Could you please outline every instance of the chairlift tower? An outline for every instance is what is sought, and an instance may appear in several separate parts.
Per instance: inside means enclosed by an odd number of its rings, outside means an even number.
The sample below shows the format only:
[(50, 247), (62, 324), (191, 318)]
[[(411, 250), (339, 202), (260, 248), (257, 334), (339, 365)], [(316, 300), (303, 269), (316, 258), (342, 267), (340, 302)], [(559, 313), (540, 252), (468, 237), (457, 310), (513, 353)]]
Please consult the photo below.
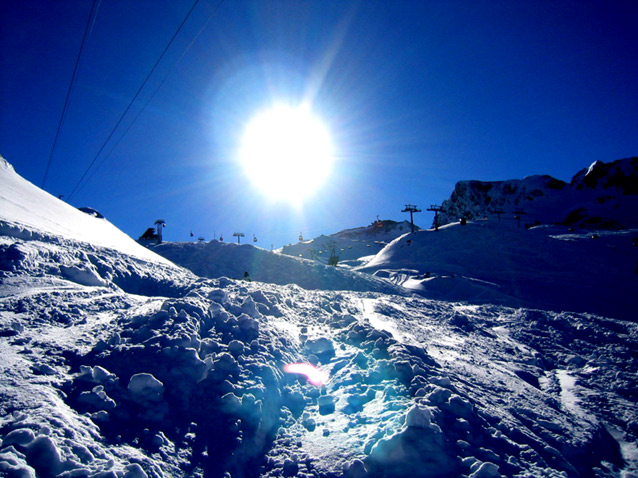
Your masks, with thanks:
[(159, 219), (155, 221), (156, 231), (158, 244), (162, 244), (162, 231), (166, 224), (164, 220), (163, 219)]
[(526, 214), (522, 209), (518, 208), (517, 207), (514, 211), (515, 219), (517, 219), (518, 223), (518, 227), (520, 227), (521, 217), (522, 215)]
[(238, 238), (237, 239), (238, 244), (240, 244), (240, 239), (245, 236), (245, 234), (241, 232), (235, 232), (234, 231), (233, 236)]
[(501, 219), (501, 214), (504, 214), (505, 210), (504, 212), (501, 208), (498, 209), (493, 211), (496, 215), (497, 214), (498, 220), (500, 223)]
[(423, 212), (419, 209), (418, 209), (416, 205), (406, 204), (404, 210), (400, 211), (403, 212), (409, 212), (410, 214), (411, 232), (413, 233), (415, 232), (415, 228), (413, 220), (413, 215), (414, 213)]
[(435, 231), (438, 231), (439, 226), (438, 217), (438, 213), (443, 211), (443, 210), (442, 206), (436, 205), (432, 205), (426, 210), (429, 211), (433, 211), (435, 214), (434, 223), (435, 227)]

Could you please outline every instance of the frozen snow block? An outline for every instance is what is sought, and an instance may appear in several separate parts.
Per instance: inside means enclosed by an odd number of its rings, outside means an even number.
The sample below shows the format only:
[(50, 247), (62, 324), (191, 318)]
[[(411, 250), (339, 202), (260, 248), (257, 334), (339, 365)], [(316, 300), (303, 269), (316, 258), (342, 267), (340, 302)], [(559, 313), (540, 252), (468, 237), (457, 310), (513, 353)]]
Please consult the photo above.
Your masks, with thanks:
[(349, 463), (344, 466), (344, 478), (364, 478), (368, 476), (368, 471), (364, 463), (360, 459), (356, 459)]
[(231, 340), (228, 345), (228, 350), (234, 357), (238, 357), (240, 355), (244, 353), (244, 351), (245, 347), (243, 342), (236, 340)]
[(228, 294), (225, 290), (221, 289), (213, 289), (208, 295), (208, 299), (216, 303), (220, 304), (224, 304), (228, 302)]
[(61, 471), (62, 463), (60, 452), (51, 438), (47, 436), (38, 436), (34, 441), (29, 444), (26, 448), (25, 454), (27, 458), (27, 462), (38, 472), (38, 476), (52, 476), (56, 475)]
[(501, 478), (502, 476), (498, 471), (499, 467), (493, 463), (489, 462), (485, 462), (480, 465), (474, 472), (469, 475), (469, 478)]
[(110, 372), (106, 369), (100, 366), (93, 366), (91, 374), (94, 382), (105, 385), (108, 384), (116, 384), (118, 381), (118, 377), (114, 374)]
[(299, 468), (298, 463), (288, 458), (284, 461), (283, 470), (283, 475), (286, 476), (294, 476), (298, 474)]
[(233, 356), (228, 353), (221, 353), (213, 363), (214, 370), (219, 371), (223, 373), (230, 374), (235, 375), (233, 374), (239, 373), (240, 369), (239, 365)]
[(123, 478), (148, 478), (148, 475), (144, 471), (140, 465), (136, 463), (125, 466), (125, 472)]
[(91, 408), (96, 411), (101, 410), (109, 410), (115, 408), (116, 402), (106, 395), (103, 385), (95, 386), (91, 392), (82, 392), (78, 398), (78, 402), (83, 404)]
[(251, 317), (256, 318), (261, 315), (259, 311), (255, 302), (251, 296), (247, 296), (241, 306), (241, 311)]
[(24, 456), (18, 453), (12, 446), (6, 449), (3, 449), (0, 455), (0, 476), (14, 477), (19, 478), (35, 478), (36, 474), (34, 469), (25, 463)]
[(431, 405), (439, 406), (446, 403), (452, 394), (451, 390), (434, 385), (428, 386), (433, 388), (431, 392), (426, 395), (426, 398)]
[(463, 398), (457, 395), (452, 395), (449, 399), (447, 404), (449, 408), (450, 412), (456, 416), (468, 419), (472, 415), (473, 411), (473, 406), (470, 402)]
[(162, 398), (164, 391), (164, 386), (162, 382), (155, 378), (152, 374), (146, 373), (140, 373), (132, 376), (128, 385), (128, 389), (133, 399), (138, 402), (153, 401), (157, 401)]
[(432, 414), (429, 408), (423, 407), (415, 404), (408, 412), (406, 416), (405, 423), (407, 427), (413, 427), (426, 429), (430, 429), (436, 432), (441, 432), (440, 428), (435, 424), (432, 423)]

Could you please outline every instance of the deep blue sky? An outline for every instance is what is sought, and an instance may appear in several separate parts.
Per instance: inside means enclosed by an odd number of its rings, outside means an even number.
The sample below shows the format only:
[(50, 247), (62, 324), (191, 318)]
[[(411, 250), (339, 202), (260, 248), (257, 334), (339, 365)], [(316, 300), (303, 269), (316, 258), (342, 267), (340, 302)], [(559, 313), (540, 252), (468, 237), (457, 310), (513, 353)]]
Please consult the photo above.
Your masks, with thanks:
[[(407, 202), (424, 208), (415, 221), (429, 227), (433, 216), (424, 209), (449, 197), (456, 182), (463, 179), (502, 180), (546, 173), (565, 181), (595, 160), (609, 161), (638, 154), (638, 3), (634, 1), (324, 1), (224, 0), (201, 0), (84, 182), (68, 201), (75, 206), (91, 206), (101, 211), (111, 222), (136, 238), (158, 218), (166, 219), (165, 240), (191, 240), (189, 233), (211, 239), (214, 232), (230, 241), (235, 230), (257, 236), (263, 248), (295, 242), (300, 231), (308, 238), (370, 223), (378, 217), (399, 220), (409, 218), (400, 212)], [(45, 186), (51, 194), (69, 196), (193, 4), (191, 0), (102, 0), (82, 57)], [(28, 180), (41, 186), (91, 6), (91, 1), (0, 0), (0, 153)], [(234, 159), (243, 128), (253, 113), (273, 100), (294, 101), (309, 98), (332, 132), (339, 157), (329, 184), (299, 207), (269, 203), (252, 188)]]

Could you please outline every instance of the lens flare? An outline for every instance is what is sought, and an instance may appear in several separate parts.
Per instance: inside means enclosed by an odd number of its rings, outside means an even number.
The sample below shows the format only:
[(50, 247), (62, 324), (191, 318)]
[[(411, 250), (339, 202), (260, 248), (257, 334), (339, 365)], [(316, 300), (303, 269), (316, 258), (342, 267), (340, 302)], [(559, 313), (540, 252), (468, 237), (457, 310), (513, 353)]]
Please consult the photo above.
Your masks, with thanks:
[(286, 364), (283, 368), (284, 372), (304, 375), (311, 384), (316, 386), (320, 386), (326, 383), (329, 378), (328, 372), (324, 371), (309, 363), (293, 363), (291, 364)]

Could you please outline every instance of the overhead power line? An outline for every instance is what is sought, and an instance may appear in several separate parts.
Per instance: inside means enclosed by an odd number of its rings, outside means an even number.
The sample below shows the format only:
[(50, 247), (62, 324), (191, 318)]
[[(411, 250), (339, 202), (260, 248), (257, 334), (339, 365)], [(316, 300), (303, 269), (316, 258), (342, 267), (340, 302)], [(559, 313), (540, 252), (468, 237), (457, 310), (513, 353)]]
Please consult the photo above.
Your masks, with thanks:
[(195, 1), (159, 57), (156, 61), (144, 80), (113, 128), (112, 129), (95, 156), (80, 178), (72, 191), (66, 199), (70, 200), (77, 190), (80, 185), (87, 175), (89, 171), (93, 166), (132, 106), (159, 64), (165, 55), (200, 0), (195, 0)]
[(223, 2), (225, 0), (219, 0), (218, 4), (214, 8), (205, 22), (175, 63), (173, 65), (167, 72), (162, 80), (151, 94), (132, 120), (110, 149), (94, 169), (92, 173), (88, 177), (86, 181), (88, 182), (99, 168), (110, 155), (123, 139), (132, 127), (166, 81), (188, 52), (210, 21)]
[(73, 72), (62, 111), (49, 157), (45, 171), (41, 187), (44, 188), (52, 160), (59, 136), (73, 87), (85, 44), (92, 31), (92, 24), (91, 19), (96, 17), (101, 0), (93, 0), (90, 12), (86, 24), (79, 52), (78, 53)]

